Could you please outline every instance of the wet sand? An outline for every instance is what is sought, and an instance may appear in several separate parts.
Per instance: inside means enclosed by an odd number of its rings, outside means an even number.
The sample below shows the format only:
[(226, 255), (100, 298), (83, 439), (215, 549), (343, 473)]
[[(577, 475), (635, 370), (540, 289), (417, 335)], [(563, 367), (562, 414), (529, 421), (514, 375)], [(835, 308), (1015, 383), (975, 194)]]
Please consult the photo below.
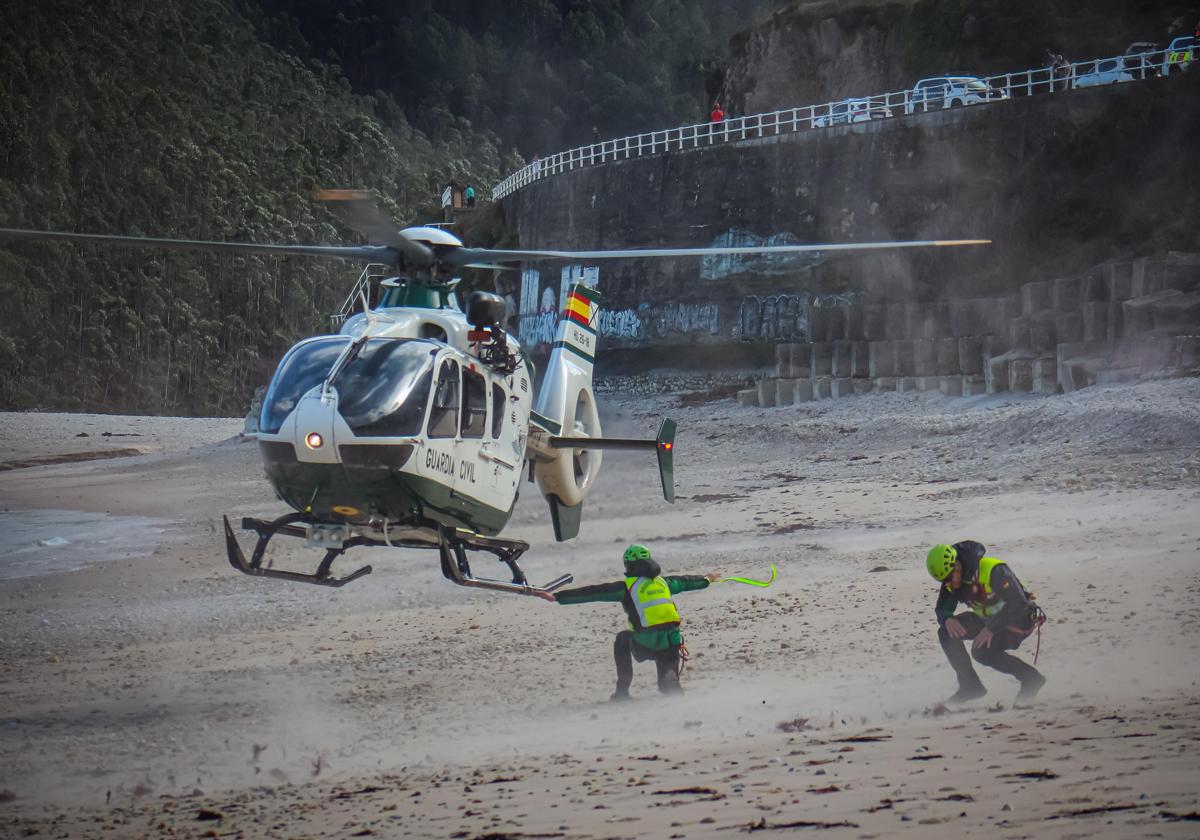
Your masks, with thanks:
[[(139, 550), (78, 569), (0, 581), (0, 820), (5, 836), (134, 837), (150, 836), (687, 837), (815, 830), (836, 837), (1194, 837), (1200, 806), (1200, 684), (1200, 520), (1200, 380), (1170, 380), (1055, 397), (946, 399), (936, 395), (878, 395), (784, 409), (742, 409), (727, 401), (680, 408), (675, 397), (604, 397), (607, 435), (651, 434), (663, 413), (679, 418), (677, 505), (661, 502), (654, 466), (634, 453), (609, 454), (577, 541), (554, 544), (544, 503), (527, 483), (507, 535), (532, 542), (524, 570), (536, 581), (572, 571), (578, 585), (617, 579), (624, 544), (645, 541), (668, 573), (722, 572), (763, 578), (774, 561), (780, 578), (767, 590), (726, 583), (678, 598), (691, 657), (681, 698), (659, 698), (649, 662), (636, 667), (633, 702), (612, 705), (611, 638), (623, 623), (617, 605), (557, 606), (526, 598), (457, 588), (440, 577), (434, 553), (367, 551), (338, 562), (344, 571), (369, 561), (376, 572), (340, 591), (246, 578), (225, 562), (218, 517), (283, 513), (260, 472), (255, 446), (235, 441), (241, 420), (101, 419), (96, 430), (154, 436), (146, 455), (0, 471), (0, 507), (9, 511), (74, 511), (163, 521)], [(980, 669), (990, 695), (963, 711), (947, 712), (938, 704), (955, 686), (935, 638), (935, 587), (922, 566), (928, 544), (976, 538), (1009, 563), (1049, 614), (1037, 665), (1050, 679), (1034, 706), (1014, 709), (1015, 680)], [(79, 450), (80, 415), (3, 415), (5, 458), (40, 457)], [(277, 565), (311, 566), (315, 554), (297, 546), (276, 552)], [(1036, 639), (1018, 652), (1031, 660)]]

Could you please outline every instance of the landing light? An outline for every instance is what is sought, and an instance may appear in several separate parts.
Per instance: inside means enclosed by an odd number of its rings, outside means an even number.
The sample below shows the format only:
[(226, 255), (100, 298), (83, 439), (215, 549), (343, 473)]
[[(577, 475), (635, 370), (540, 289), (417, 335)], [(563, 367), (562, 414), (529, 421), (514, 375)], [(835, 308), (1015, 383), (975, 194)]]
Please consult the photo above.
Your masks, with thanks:
[(305, 444), (311, 449), (319, 449), (323, 444), (323, 438), (319, 433), (313, 432), (307, 435), (305, 439)]
[(660, 447), (665, 450), (670, 450), (673, 448), (673, 444), (669, 442), (660, 443)]

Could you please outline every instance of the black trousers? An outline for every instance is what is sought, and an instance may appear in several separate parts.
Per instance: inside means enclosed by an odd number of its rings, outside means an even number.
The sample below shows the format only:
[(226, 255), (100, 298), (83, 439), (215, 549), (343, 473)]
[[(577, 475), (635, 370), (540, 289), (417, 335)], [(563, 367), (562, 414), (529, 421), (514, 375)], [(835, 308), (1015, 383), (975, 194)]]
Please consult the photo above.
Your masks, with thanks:
[[(1027, 635), (1006, 630), (995, 633), (988, 647), (975, 649), (968, 655), (964, 639), (952, 639), (944, 627), (939, 627), (938, 634), (939, 642), (958, 678), (960, 688), (973, 687), (981, 684), (971, 662), (972, 658), (981, 664), (1024, 681), (1031, 676), (1038, 673), (1034, 667), (1006, 652), (1018, 648)], [(971, 611), (953, 617), (966, 629), (966, 640), (974, 640), (985, 627), (985, 620)]]
[(662, 651), (650, 650), (636, 643), (631, 630), (622, 630), (615, 636), (613, 651), (617, 674), (617, 693), (627, 692), (631, 684), (633, 675), (633, 659), (642, 662), (653, 659), (657, 667), (658, 684), (660, 691), (668, 687), (668, 674), (677, 673), (680, 660), (678, 646)]

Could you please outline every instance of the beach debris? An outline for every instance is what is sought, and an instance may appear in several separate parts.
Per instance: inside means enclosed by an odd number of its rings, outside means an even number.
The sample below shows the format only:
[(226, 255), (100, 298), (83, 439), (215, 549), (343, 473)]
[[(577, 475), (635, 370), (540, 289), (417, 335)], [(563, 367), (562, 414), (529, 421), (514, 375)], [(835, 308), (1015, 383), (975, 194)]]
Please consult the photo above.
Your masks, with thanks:
[(787, 733), (806, 731), (813, 728), (808, 725), (811, 718), (805, 717), (797, 717), (791, 720), (778, 722), (775, 727), (780, 731)]
[(802, 828), (824, 829), (843, 828), (858, 828), (859, 824), (847, 821), (833, 822), (804, 820), (785, 823), (769, 823), (765, 817), (750, 823), (743, 828), (744, 831), (751, 832), (766, 830), (784, 830)]
[(200, 808), (197, 812), (195, 820), (200, 821), (214, 821), (221, 820), (225, 817), (221, 812), (204, 808)]

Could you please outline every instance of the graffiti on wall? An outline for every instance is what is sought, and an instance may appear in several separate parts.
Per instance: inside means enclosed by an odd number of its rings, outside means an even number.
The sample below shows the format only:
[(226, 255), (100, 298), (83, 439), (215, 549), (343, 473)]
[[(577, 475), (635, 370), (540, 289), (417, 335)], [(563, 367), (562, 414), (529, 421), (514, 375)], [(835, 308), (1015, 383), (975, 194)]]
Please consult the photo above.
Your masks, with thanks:
[[(784, 254), (724, 254), (705, 256), (701, 259), (701, 278), (708, 280), (722, 279), (729, 276), (746, 273), (763, 274), (775, 274), (795, 271), (815, 264), (820, 261), (820, 252)], [(785, 232), (762, 238), (745, 230), (731, 229), (714, 238), (708, 247), (753, 247), (795, 245), (802, 244), (795, 235)]]
[(581, 282), (593, 289), (599, 289), (599, 268), (594, 266), (568, 265), (562, 268), (557, 291), (549, 284), (542, 289), (540, 272), (534, 269), (527, 269), (522, 272), (519, 330), (519, 337), (523, 345), (530, 347), (553, 342), (559, 319), (559, 301), (564, 301), (570, 283)]
[(853, 305), (862, 298), (859, 292), (849, 291), (840, 293), (815, 295), (808, 292), (762, 296), (751, 295), (743, 298), (739, 308), (736, 336), (746, 340), (757, 339), (777, 339), (802, 340), (808, 337), (811, 310), (815, 308), (830, 308)]
[(636, 340), (663, 340), (671, 337), (704, 334), (719, 335), (719, 306), (715, 303), (694, 304), (668, 303), (656, 305), (642, 303), (636, 309), (610, 310), (601, 310), (597, 320), (597, 331), (603, 337)]

